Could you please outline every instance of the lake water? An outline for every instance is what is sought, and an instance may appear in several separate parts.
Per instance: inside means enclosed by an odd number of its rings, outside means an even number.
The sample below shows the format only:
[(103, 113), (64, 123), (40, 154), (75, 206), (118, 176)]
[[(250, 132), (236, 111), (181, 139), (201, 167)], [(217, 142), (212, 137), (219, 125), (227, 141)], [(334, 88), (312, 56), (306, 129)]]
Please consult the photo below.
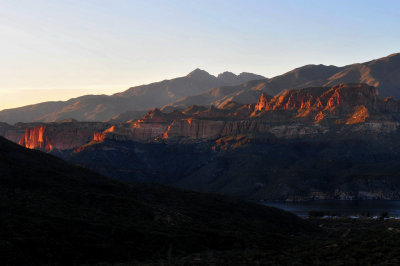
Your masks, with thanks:
[(353, 201), (318, 201), (296, 202), (264, 202), (265, 205), (270, 206), (276, 207), (293, 213), (301, 217), (307, 217), (310, 211), (320, 211), (332, 213), (337, 214), (341, 216), (351, 216), (364, 215), (368, 213), (372, 216), (378, 216), (384, 212), (388, 212), (390, 217), (400, 217), (400, 201), (369, 200), (357, 200)]

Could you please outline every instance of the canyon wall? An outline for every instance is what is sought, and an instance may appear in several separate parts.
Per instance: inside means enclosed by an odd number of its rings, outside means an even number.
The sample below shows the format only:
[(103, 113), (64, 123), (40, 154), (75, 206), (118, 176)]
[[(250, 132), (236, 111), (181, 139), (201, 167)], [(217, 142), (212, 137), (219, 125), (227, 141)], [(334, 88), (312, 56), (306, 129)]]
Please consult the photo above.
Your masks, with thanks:
[[(167, 112), (163, 112), (157, 108), (150, 111), (137, 121), (117, 124), (71, 121), (60, 123), (39, 124), (31, 126), (27, 124), (10, 126), (6, 124), (0, 125), (0, 134), (28, 148), (47, 150), (66, 150), (73, 149), (92, 142), (98, 143), (107, 139), (144, 142), (159, 140), (165, 140), (172, 141), (183, 138), (202, 140), (215, 140), (222, 137), (233, 136), (247, 136), (253, 138), (264, 138), (273, 137), (290, 139), (301, 138), (313, 138), (325, 135), (334, 134), (342, 135), (389, 134), (397, 132), (399, 125), (399, 103), (392, 98), (378, 99), (376, 88), (363, 84), (341, 84), (331, 87), (324, 87), (306, 88), (298, 90), (289, 90), (274, 97), (262, 94), (256, 104), (240, 104), (233, 102), (228, 102), (220, 108), (212, 106), (208, 108), (193, 106), (182, 111), (174, 109)], [(22, 129), (26, 132), (22, 135)]]
[(87, 122), (71, 122), (67, 123), (50, 123), (26, 128), (25, 133), (19, 141), (19, 144), (27, 148), (49, 151), (56, 150), (69, 150), (84, 145), (92, 140), (96, 132), (100, 132), (106, 129), (110, 125), (105, 123)]

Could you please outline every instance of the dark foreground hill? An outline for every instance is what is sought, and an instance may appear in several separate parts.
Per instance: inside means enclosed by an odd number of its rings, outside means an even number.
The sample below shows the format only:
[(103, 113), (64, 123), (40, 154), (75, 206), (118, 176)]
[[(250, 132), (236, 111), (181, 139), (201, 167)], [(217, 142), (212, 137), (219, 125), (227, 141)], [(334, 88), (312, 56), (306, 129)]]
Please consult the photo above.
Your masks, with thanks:
[(41, 264), (56, 265), (61, 264), (74, 265), (82, 263), (141, 261), (156, 261), (160, 259), (168, 260), (210, 250), (221, 252), (237, 249), (258, 248), (269, 250), (282, 250), (287, 247), (290, 236), (316, 231), (314, 227), (297, 217), (278, 209), (266, 207), (221, 196), (184, 191), (157, 185), (129, 185), (113, 181), (87, 170), (73, 166), (57, 158), (38, 151), (25, 149), (0, 137), (0, 260), (2, 265), (30, 265)]
[(61, 160), (37, 151), (30, 151), (0, 138), (0, 251), (0, 265), (204, 265), (398, 265), (400, 258), (398, 254), (400, 225), (397, 220), (345, 219), (303, 220), (283, 211), (220, 196), (183, 191), (158, 185), (129, 185), (111, 181), (90, 171), (69, 165)]

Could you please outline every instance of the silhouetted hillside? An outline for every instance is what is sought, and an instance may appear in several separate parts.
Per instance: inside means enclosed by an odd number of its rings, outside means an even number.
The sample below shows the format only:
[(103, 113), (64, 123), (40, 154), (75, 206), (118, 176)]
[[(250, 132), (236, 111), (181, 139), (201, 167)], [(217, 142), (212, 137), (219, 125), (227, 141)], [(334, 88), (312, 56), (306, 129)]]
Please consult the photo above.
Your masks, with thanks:
[(68, 265), (102, 262), (149, 261), (187, 255), (208, 250), (226, 250), (256, 246), (271, 249), (283, 249), (289, 234), (315, 230), (308, 223), (290, 214), (274, 208), (270, 208), (220, 196), (178, 190), (159, 185), (141, 184), (128, 185), (114, 181), (87, 170), (73, 166), (57, 158), (38, 151), (25, 149), (0, 137), (0, 224), (1, 248), (0, 261), (5, 265), (63, 264)]

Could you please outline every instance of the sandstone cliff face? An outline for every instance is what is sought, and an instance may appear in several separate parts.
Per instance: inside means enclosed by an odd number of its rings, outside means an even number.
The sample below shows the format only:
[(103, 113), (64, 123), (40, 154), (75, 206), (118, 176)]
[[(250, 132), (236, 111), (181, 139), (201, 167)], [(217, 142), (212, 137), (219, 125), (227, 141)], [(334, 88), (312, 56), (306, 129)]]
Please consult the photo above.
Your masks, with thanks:
[(266, 109), (267, 108), (267, 104), (268, 104), (272, 97), (269, 96), (264, 93), (262, 93), (256, 105), (255, 106), (254, 110), (257, 111), (261, 111)]
[(69, 123), (51, 123), (32, 127), (26, 128), (25, 133), (20, 140), (19, 144), (27, 148), (34, 149), (38, 149), (47, 151), (58, 150), (65, 150), (72, 149), (90, 142), (93, 138), (95, 132), (99, 132), (106, 128), (109, 125), (105, 123), (85, 122), (73, 122)]
[(180, 119), (186, 116), (183, 113), (176, 110), (169, 113), (165, 113), (161, 112), (157, 107), (147, 113), (140, 119), (134, 122), (116, 124), (108, 128), (102, 132), (95, 132), (93, 137), (93, 141), (98, 142), (104, 141), (106, 138), (111, 139), (118, 140), (122, 140), (143, 141), (150, 140), (162, 136), (169, 125), (176, 119)]
[(397, 131), (399, 126), (398, 111), (400, 110), (398, 102), (390, 98), (383, 100), (377, 98), (377, 92), (375, 88), (364, 84), (341, 84), (333, 87), (306, 88), (299, 90), (290, 90), (280, 95), (273, 97), (262, 94), (257, 104), (241, 104), (231, 101), (218, 108), (212, 106), (206, 109), (198, 106), (193, 106), (182, 112), (178, 110), (171, 110), (167, 113), (156, 108), (150, 111), (137, 121), (112, 125), (91, 123), (80, 123), (72, 121), (68, 123), (52, 123), (28, 128), (20, 142), (24, 147), (48, 150), (59, 149), (71, 149), (91, 142), (101, 142), (108, 139), (145, 142), (157, 139), (171, 140), (181, 138), (205, 140), (214, 140), (222, 137), (233, 136), (248, 136), (252, 138), (276, 137), (289, 139), (315, 137), (327, 134), (389, 134)]
[(180, 120), (176, 120), (171, 123), (163, 135), (164, 140), (165, 139), (177, 137), (187, 137), (201, 139), (214, 139), (220, 136), (223, 129), (225, 125), (224, 121), (205, 120), (193, 119), (184, 119)]
[(185, 137), (199, 139), (215, 139), (220, 137), (244, 135), (254, 137), (268, 136), (282, 138), (294, 138), (313, 137), (326, 134), (347, 134), (351, 132), (366, 134), (390, 133), (396, 131), (399, 124), (386, 113), (391, 113), (399, 110), (397, 101), (390, 99), (381, 100), (377, 98), (377, 92), (374, 87), (363, 84), (341, 84), (333, 87), (325, 87), (307, 88), (299, 90), (290, 90), (280, 95), (273, 97), (262, 94), (257, 104), (241, 104), (231, 101), (218, 108), (212, 106), (207, 109), (197, 106), (193, 106), (181, 112), (177, 110), (168, 113), (164, 113), (158, 109), (154, 109), (136, 122), (128, 124), (120, 124), (111, 128), (99, 135), (94, 136), (96, 141), (100, 141), (107, 137), (117, 139), (128, 139), (138, 141), (150, 140), (160, 137), (164, 139), (173, 139), (179, 137)]
[(330, 128), (316, 124), (305, 124), (301, 123), (281, 124), (272, 124), (268, 121), (258, 120), (246, 120), (244, 121), (234, 121), (226, 123), (226, 124), (221, 134), (223, 136), (230, 136), (245, 135), (253, 137), (259, 137), (268, 136), (282, 138), (293, 138), (310, 137), (328, 133)]
[[(329, 88), (325, 87), (317, 88), (308, 88), (297, 90), (289, 90), (280, 95), (276, 96), (271, 99), (267, 96), (263, 94), (256, 105), (252, 117), (268, 116), (272, 111), (283, 110), (292, 112), (287, 112), (287, 118), (303, 118), (311, 121), (320, 122), (325, 119), (339, 117), (343, 119), (337, 122), (346, 123), (347, 119), (343, 120), (344, 117), (352, 117), (349, 123), (356, 123), (365, 122), (369, 116), (369, 112), (374, 112), (378, 110), (378, 104), (377, 91), (375, 87), (370, 86), (363, 84), (340, 84)], [(357, 121), (356, 117), (360, 117)]]
[(14, 125), (10, 125), (6, 123), (0, 123), (0, 136), (2, 136), (11, 141), (17, 143), (19, 143), (20, 140), (24, 135), (27, 127), (33, 127), (44, 124), (42, 123), (18, 123)]
[(148, 122), (134, 122), (132, 123), (115, 125), (109, 128), (102, 132), (98, 132), (94, 133), (93, 141), (98, 142), (104, 141), (106, 139), (120, 140), (143, 141), (150, 140), (162, 136), (164, 132), (167, 128), (169, 124), (164, 122), (156, 122), (152, 123)]
[(395, 113), (400, 112), (400, 103), (396, 100), (391, 97), (389, 97), (387, 98), (378, 102), (379, 106), (379, 108), (382, 112)]

